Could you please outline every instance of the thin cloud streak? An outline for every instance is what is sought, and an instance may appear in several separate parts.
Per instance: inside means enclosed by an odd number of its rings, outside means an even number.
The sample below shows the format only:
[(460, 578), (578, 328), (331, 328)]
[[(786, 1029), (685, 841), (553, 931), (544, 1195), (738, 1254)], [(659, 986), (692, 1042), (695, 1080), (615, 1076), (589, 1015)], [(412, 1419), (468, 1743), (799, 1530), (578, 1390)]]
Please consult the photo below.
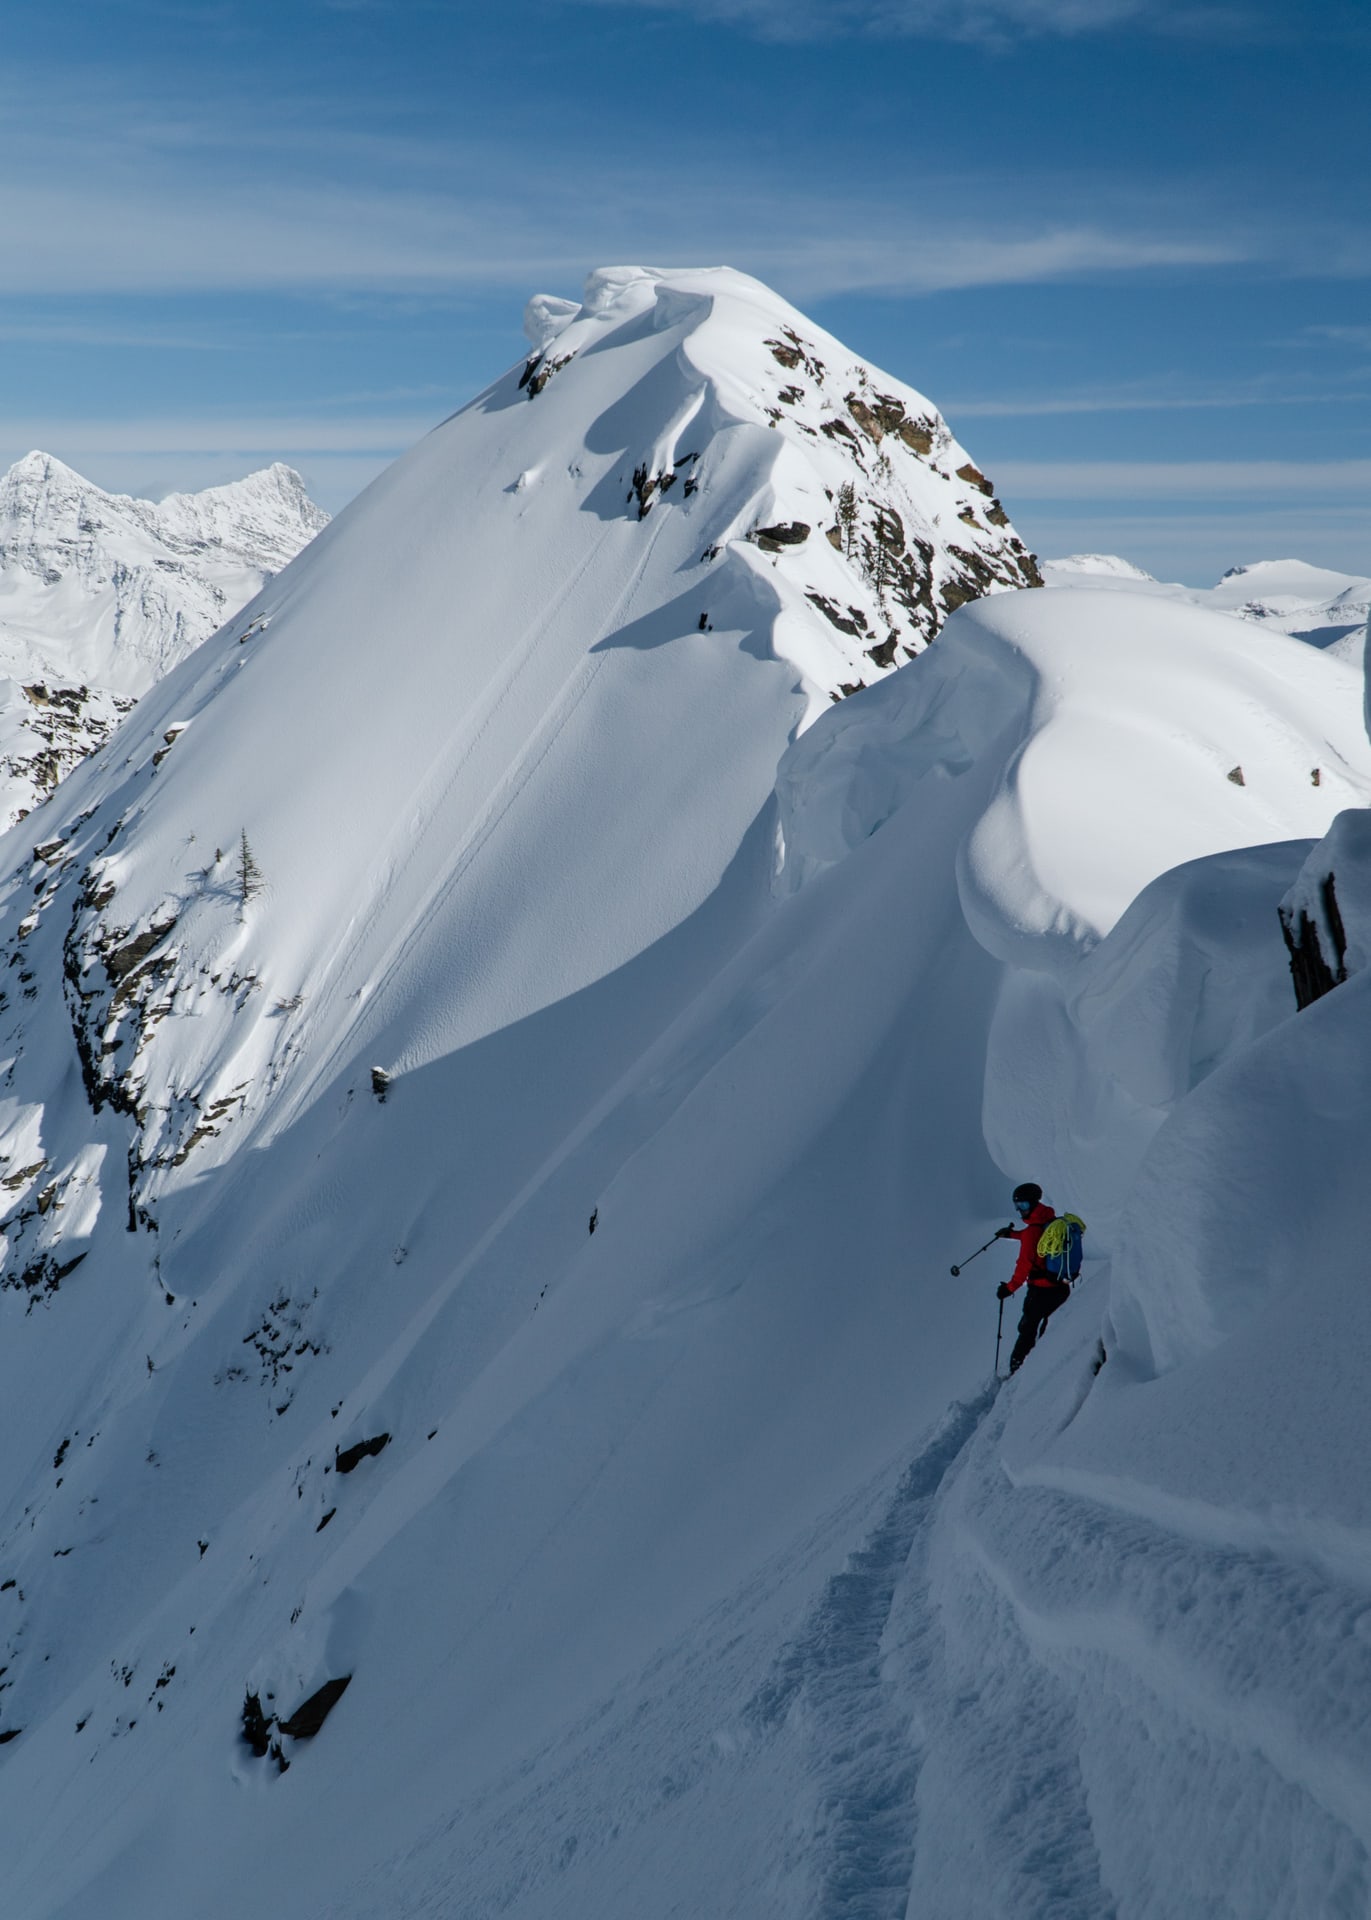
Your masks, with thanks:
[(745, 229), (719, 220), (728, 197), (697, 185), (697, 203), (668, 210), (614, 206), (610, 194), (584, 196), (600, 213), (579, 229), (576, 253), (567, 252), (571, 224), (554, 201), (535, 219), (523, 197), (474, 205), (470, 197), (356, 191), (332, 186), (218, 194), (209, 218), (199, 195), (181, 201), (164, 189), (131, 197), (83, 182), (78, 187), (12, 187), (0, 212), (0, 242), (10, 296), (357, 289), (429, 292), (511, 286), (531, 292), (550, 277), (562, 285), (577, 285), (588, 266), (632, 252), (650, 259), (717, 259), (721, 253), (809, 298), (846, 291), (925, 293), (1181, 268), (1220, 269), (1251, 257), (1241, 241), (1050, 224), (1028, 238), (975, 227), (974, 213), (957, 229), (931, 221), (872, 219), (869, 232), (853, 231), (851, 209), (814, 205), (809, 232), (780, 244), (770, 238), (790, 217), (779, 196), (775, 207), (753, 201)]
[(172, 335), (153, 331), (141, 332), (134, 328), (116, 328), (55, 319), (45, 319), (21, 322), (0, 322), (0, 342), (51, 345), (55, 344), (168, 351), (210, 352), (230, 350), (229, 343), (206, 335)]
[(1088, 201), (1075, 178), (1020, 178), (1012, 225), (1000, 180), (954, 169), (921, 180), (916, 212), (899, 196), (853, 198), (834, 183), (822, 156), (768, 173), (751, 166), (746, 201), (737, 196), (737, 156), (722, 148), (664, 190), (649, 169), (626, 180), (622, 169), (588, 162), (570, 179), (533, 143), (444, 144), (300, 111), (299, 102), (198, 103), (201, 111), (167, 123), (95, 88), (57, 114), (40, 75), (27, 96), (12, 77), (0, 91), (0, 161), (8, 182), (0, 209), (0, 249), (9, 297), (264, 292), (433, 296), (578, 285), (587, 268), (608, 260), (732, 261), (803, 300), (841, 293), (921, 294), (1142, 272), (1214, 270), (1271, 258), (1289, 244), (1225, 216), (1196, 220), (1193, 206), (1123, 181), (1097, 181)]
[(578, 4), (686, 14), (700, 22), (732, 26), (764, 40), (795, 43), (855, 36), (877, 39), (935, 39), (994, 46), (1037, 37), (1072, 38), (1130, 28), (1164, 33), (1215, 35), (1255, 24), (1252, 7), (1176, 4), (1174, 0), (577, 0)]
[(1314, 338), (1365, 350), (1371, 351), (1371, 326), (1355, 325), (1314, 325), (1305, 329), (1305, 334)]
[(161, 417), (132, 420), (41, 420), (0, 417), (0, 447), (18, 448), (21, 453), (37, 448), (77, 465), (63, 447), (79, 448), (86, 454), (136, 457), (169, 455), (275, 457), (285, 445), (303, 453), (394, 454), (419, 440), (444, 418), (444, 403), (437, 401), (431, 413), (323, 419), (304, 416)]
[(1240, 393), (1179, 395), (1108, 393), (1011, 398), (949, 399), (941, 404), (941, 410), (948, 419), (989, 418), (1028, 418), (1137, 412), (1246, 409), (1256, 407), (1295, 407), (1359, 403), (1371, 399), (1371, 393), (1353, 392), (1341, 387), (1334, 391), (1303, 391), (1278, 393), (1262, 390)]
[(1184, 462), (1085, 461), (1038, 462), (1009, 460), (995, 463), (995, 481), (1003, 496), (1040, 500), (1143, 499), (1204, 498), (1215, 504), (1228, 496), (1371, 496), (1371, 458), (1327, 461), (1206, 461)]

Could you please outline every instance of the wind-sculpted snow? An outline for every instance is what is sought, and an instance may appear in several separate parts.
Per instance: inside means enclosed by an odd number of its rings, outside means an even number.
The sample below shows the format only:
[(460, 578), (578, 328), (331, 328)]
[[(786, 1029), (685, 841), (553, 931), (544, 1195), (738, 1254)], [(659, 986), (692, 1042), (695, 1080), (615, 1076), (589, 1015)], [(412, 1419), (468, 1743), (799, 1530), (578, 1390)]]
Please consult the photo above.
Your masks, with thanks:
[[(1318, 835), (1371, 791), (1356, 672), (1303, 646), (1191, 610), (1104, 595), (1009, 593), (956, 610), (936, 642), (856, 542), (956, 494), (934, 412), (737, 275), (612, 271), (531, 316), (536, 352), (394, 467), (221, 633), (151, 690), (123, 731), (5, 844), (0, 1093), (6, 1284), (0, 1291), (0, 1816), (10, 1905), (29, 1920), (227, 1919), (244, 1892), (305, 1920), (502, 1912), (526, 1920), (1145, 1914), (1260, 1907), (1266, 1873), (1284, 1911), (1353, 1912), (1364, 1874), (1358, 1589), (1366, 1534), (1350, 1458), (1365, 1356), (1330, 1330), (1354, 1305), (1353, 1204), (1318, 1200), (1364, 1135), (1358, 974), (1297, 1015), (1276, 911)], [(1089, 1221), (1087, 1277), (1017, 1381), (991, 1400), (999, 1248), (950, 1279), (1030, 1176)], [(810, 596), (890, 619), (909, 664), (888, 672)], [(1137, 1813), (1223, 1842), (1156, 1853)], [(1290, 1265), (1305, 1234), (1321, 1266), (1296, 1326)], [(820, 537), (850, 473), (858, 533)], [(926, 533), (934, 606), (960, 565)], [(834, 705), (835, 675), (879, 681)]]
[(963, 612), (925, 668), (896, 682), (880, 705), (833, 716), (820, 733), (797, 744), (779, 773), (786, 874), (796, 885), (874, 832), (935, 770), (946, 778), (993, 754), (1004, 762), (994, 799), (958, 852), (962, 906), (979, 940), (1001, 958), (1036, 971), (1074, 963), (1158, 874), (1208, 851), (1322, 831), (1333, 811), (1371, 798), (1371, 759), (1359, 709), (1360, 680), (1354, 669), (1279, 637), (1253, 635), (1220, 616), (1121, 595), (1049, 592), (989, 600)]

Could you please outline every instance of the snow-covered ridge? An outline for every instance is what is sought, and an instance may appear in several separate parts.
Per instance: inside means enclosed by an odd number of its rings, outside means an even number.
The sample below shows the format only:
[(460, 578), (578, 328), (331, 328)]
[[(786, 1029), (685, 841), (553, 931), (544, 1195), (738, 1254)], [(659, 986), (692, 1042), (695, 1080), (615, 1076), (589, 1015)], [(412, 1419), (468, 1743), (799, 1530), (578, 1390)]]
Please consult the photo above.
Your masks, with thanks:
[[(398, 463), (206, 648), (150, 695), (117, 760), (64, 792), (60, 820), (33, 830), (32, 844), (54, 843), (39, 912), (66, 928), (63, 962), (88, 1093), (137, 1117), (133, 1211), (181, 1183), (190, 1154), (250, 1115), (277, 1127), (283, 1076), (302, 1091), (346, 1041), (358, 1014), (372, 1031), (371, 978), (396, 940), (379, 908), (398, 872), (457, 916), (451, 934), (481, 959), (424, 995), (417, 1027), (400, 1020), (383, 1044), (389, 1061), (413, 1065), (602, 977), (694, 912), (708, 896), (771, 791), (777, 757), (806, 720), (923, 649), (951, 608), (1038, 577), (988, 485), (925, 398), (869, 370), (759, 283), (733, 273), (610, 270), (590, 276), (585, 301), (542, 354), (513, 370)], [(631, 846), (631, 856), (597, 887), (623, 908), (588, 917), (572, 891), (566, 935), (534, 963), (529, 927), (554, 917), (586, 844)], [(246, 830), (269, 883), (247, 936), (231, 913), (232, 859)], [(480, 851), (509, 808), (531, 865), (514, 893)], [(679, 803), (678, 735), (717, 782), (704, 830)], [(585, 764), (616, 754), (618, 798), (594, 788), (586, 812), (542, 795), (580, 792)], [(226, 508), (173, 501), (167, 517), (191, 544)], [(613, 748), (646, 677), (663, 688), (651, 721)], [(325, 996), (329, 1015), (283, 1022), (268, 988), (290, 1003)], [(659, 787), (660, 805), (630, 825), (615, 815)], [(560, 854), (537, 811), (546, 803), (571, 842)], [(394, 781), (412, 791), (407, 815), (395, 813)], [(322, 928), (354, 928), (345, 948)]]
[[(1267, 1368), (1244, 1401), (1243, 1292), (1263, 1310), (1261, 1361), (1294, 1345), (1288, 1267), (1262, 1268), (1264, 1186), (1294, 1185), (1281, 1260), (1367, 1129), (1359, 978), (1297, 1016), (1276, 911), (1319, 833), (1371, 796), (1357, 672), (1339, 659), (1207, 610), (1117, 591), (1003, 592), (955, 608), (935, 645), (866, 549), (821, 538), (848, 483), (861, 541), (950, 497), (941, 455), (875, 458), (923, 406), (736, 275), (604, 275), (582, 305), (541, 303), (535, 357), (425, 439), (139, 706), (121, 733), (5, 844), (0, 887), (0, 1333), (0, 1824), (11, 1905), (28, 1920), (225, 1919), (242, 1905), (242, 1862), (300, 1920), (460, 1910), (531, 1920), (641, 1920), (669, 1900), (682, 1915), (1109, 1915), (1339, 1911), (1328, 1890), (1365, 1888), (1365, 1596), (1322, 1579), (1359, 1562), (1364, 1475), (1328, 1480), (1316, 1415)], [(992, 1398), (995, 1254), (948, 1281), (1029, 1176), (1090, 1221), (1088, 1277), (1023, 1376)], [(1347, 1061), (1312, 1164), (1277, 1136), (1305, 1049), (1324, 1071), (1330, 1008)], [(917, 658), (887, 671), (809, 596), (888, 616)], [(1189, 1249), (1222, 1246), (1236, 1179), (1242, 1256), (1195, 1272)], [(934, 608), (962, 564), (925, 533)], [(1336, 1385), (1342, 1431), (1361, 1419), (1363, 1364)], [(1343, 1178), (1338, 1253), (1359, 1189)], [(1196, 1843), (1158, 1851), (1172, 1817)]]
[(298, 474), (279, 463), (231, 484), (156, 502), (104, 492), (50, 455), (34, 451), (0, 476), (0, 827), (21, 818), (110, 733), (138, 696), (211, 634), (327, 523), (327, 516), (309, 500)]

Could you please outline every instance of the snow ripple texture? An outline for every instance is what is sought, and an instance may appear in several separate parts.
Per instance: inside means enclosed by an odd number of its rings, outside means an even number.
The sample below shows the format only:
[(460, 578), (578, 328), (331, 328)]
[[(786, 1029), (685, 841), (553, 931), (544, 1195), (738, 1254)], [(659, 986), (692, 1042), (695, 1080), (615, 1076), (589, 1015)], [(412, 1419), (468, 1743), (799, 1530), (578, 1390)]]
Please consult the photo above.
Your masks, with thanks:
[[(909, 1711), (886, 1677), (887, 1639), (897, 1591), (919, 1589), (925, 1581), (926, 1530), (935, 1498), (993, 1400), (993, 1388), (972, 1401), (955, 1405), (906, 1472), (880, 1525), (843, 1571), (832, 1578), (804, 1633), (781, 1655), (771, 1679), (750, 1704), (744, 1719), (768, 1732), (793, 1715), (806, 1724), (822, 1786), (815, 1831), (825, 1863), (811, 1910), (815, 1920), (899, 1920), (906, 1910), (910, 1872), (917, 1842), (914, 1819), (921, 1742), (911, 1738)], [(906, 1676), (902, 1692), (919, 1704), (921, 1675)], [(912, 1644), (906, 1639), (901, 1653), (908, 1662)]]

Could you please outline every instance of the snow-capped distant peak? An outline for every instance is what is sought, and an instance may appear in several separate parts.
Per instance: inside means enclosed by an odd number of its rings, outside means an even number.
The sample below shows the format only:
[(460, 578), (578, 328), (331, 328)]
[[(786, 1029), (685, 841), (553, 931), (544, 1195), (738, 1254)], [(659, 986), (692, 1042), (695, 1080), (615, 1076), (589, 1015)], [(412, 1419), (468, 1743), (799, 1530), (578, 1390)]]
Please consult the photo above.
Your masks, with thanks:
[(1117, 555), (1090, 553), (1070, 555), (1042, 562), (1044, 574), (1056, 575), (1069, 573), (1088, 575), (1095, 579), (1102, 576), (1141, 581), (1152, 581), (1155, 577)]
[(1063, 588), (1108, 589), (1165, 598), (1207, 608), (1294, 637), (1322, 650), (1331, 650), (1351, 664), (1360, 665), (1364, 634), (1371, 607), (1371, 580), (1291, 559), (1259, 562), (1229, 568), (1214, 588), (1202, 589), (1163, 583), (1126, 560), (1110, 555), (1080, 554), (1041, 563), (1046, 585)]
[(1298, 607), (1313, 607), (1328, 604), (1351, 589), (1366, 589), (1366, 578), (1288, 558), (1237, 566), (1226, 571), (1212, 592), (1214, 604), (1233, 607), (1258, 606), (1292, 611)]
[(35, 449), (0, 476), (0, 688), (0, 770), (0, 828), (23, 816), (82, 758), (100, 744), (132, 702), (243, 605), (326, 524), (328, 516), (310, 500), (300, 476), (282, 462), (223, 486), (153, 501), (105, 492), (54, 456)]
[(20, 646), (33, 656), (20, 667), (136, 697), (224, 621), (326, 524), (328, 516), (309, 499), (300, 476), (281, 462), (234, 482), (192, 494), (174, 493), (161, 503), (103, 491), (50, 454), (34, 451), (0, 476), (0, 665)]

